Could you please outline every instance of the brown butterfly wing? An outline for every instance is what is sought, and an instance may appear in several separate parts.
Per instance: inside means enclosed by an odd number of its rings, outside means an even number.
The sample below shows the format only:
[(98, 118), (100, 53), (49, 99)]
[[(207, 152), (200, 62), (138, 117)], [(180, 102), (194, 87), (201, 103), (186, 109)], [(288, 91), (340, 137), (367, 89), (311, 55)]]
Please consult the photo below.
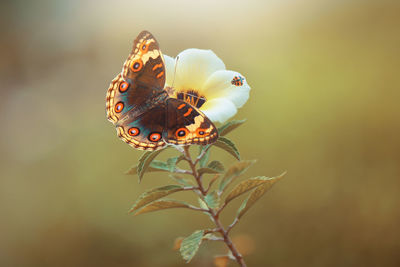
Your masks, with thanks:
[(136, 148), (144, 150), (156, 150), (162, 148), (168, 143), (182, 145), (198, 144), (205, 145), (216, 141), (218, 137), (217, 129), (209, 119), (195, 107), (179, 99), (169, 98), (167, 93), (164, 89), (165, 79), (165, 66), (163, 57), (156, 39), (148, 32), (143, 30), (134, 41), (133, 50), (124, 64), (122, 71), (111, 83), (107, 93), (107, 117), (116, 126), (119, 137), (125, 142)]
[(152, 35), (146, 31), (142, 31), (135, 40), (132, 51), (125, 62), (122, 71), (111, 83), (107, 92), (107, 116), (109, 120), (115, 124), (128, 113), (141, 113), (148, 105), (149, 101), (161, 94), (165, 94), (163, 89), (165, 82), (165, 67), (163, 58), (158, 43)]
[(195, 107), (179, 99), (169, 98), (166, 102), (166, 128), (163, 134), (164, 140), (168, 143), (180, 145), (188, 145), (193, 144), (206, 145), (215, 142), (218, 138), (218, 134), (217, 129), (213, 123), (199, 110)]
[[(122, 72), (112, 81), (107, 92), (106, 105), (107, 117), (117, 128), (118, 135), (122, 140), (139, 149), (154, 150), (159, 148), (165, 145), (161, 138), (158, 140), (151, 140), (147, 132), (159, 132), (161, 137), (162, 130), (165, 126), (165, 105), (160, 105), (167, 98), (167, 94), (163, 89), (165, 81), (165, 69), (163, 57), (159, 49), (158, 43), (150, 33), (144, 31), (137, 36), (134, 42), (133, 50), (124, 64)], [(133, 134), (132, 129), (140, 125), (139, 134)], [(152, 120), (151, 117), (157, 115), (159, 118), (161, 110), (163, 110), (162, 119), (157, 118)], [(148, 124), (149, 120), (152, 123)]]
[(166, 110), (165, 103), (159, 103), (159, 104), (149, 109), (144, 113), (138, 116), (132, 116), (129, 114), (125, 117), (122, 123), (117, 124), (117, 131), (118, 135), (122, 140), (130, 145), (135, 148), (142, 150), (156, 150), (160, 149), (166, 145), (166, 144), (162, 138), (162, 134), (165, 127), (165, 118)]
[(152, 34), (146, 31), (142, 31), (135, 40), (133, 46), (131, 54), (128, 57), (123, 66), (122, 73), (122, 77), (127, 80), (147, 85), (151, 89), (162, 91), (165, 84), (165, 63), (157, 41)]

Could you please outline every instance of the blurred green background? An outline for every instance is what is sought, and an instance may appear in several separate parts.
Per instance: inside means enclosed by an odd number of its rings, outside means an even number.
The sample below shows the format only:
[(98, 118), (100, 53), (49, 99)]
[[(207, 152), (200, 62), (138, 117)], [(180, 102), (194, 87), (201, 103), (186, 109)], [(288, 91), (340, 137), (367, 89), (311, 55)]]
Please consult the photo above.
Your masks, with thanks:
[[(172, 250), (174, 238), (211, 225), (205, 215), (179, 209), (133, 217), (126, 212), (136, 198), (146, 189), (172, 182), (166, 175), (148, 174), (139, 186), (136, 177), (123, 174), (142, 155), (118, 139), (115, 130), (105, 117), (105, 96), (109, 83), (120, 70), (137, 34), (146, 28), (156, 36), (164, 53), (173, 57), (186, 48), (212, 49), (225, 63), (227, 68), (243, 73), (252, 87), (250, 99), (234, 118), (247, 118), (247, 123), (229, 136), (238, 146), (244, 159), (258, 159), (257, 163), (243, 178), (258, 175), (275, 176), (287, 169), (288, 175), (251, 209), (232, 234), (246, 236), (256, 248), (245, 258), (249, 266), (400, 266), (400, 208), (400, 126), (399, 93), (400, 1), (320, 1), (316, 0), (294, 1), (77, 1), (5, 1), (1, 1), (0, 73), (1, 77), (0, 134), (0, 266), (116, 266), (212, 266), (211, 255), (224, 253), (223, 244), (205, 244), (190, 264), (185, 265), (178, 252)], [(228, 165), (235, 159), (215, 148), (212, 156)], [(241, 200), (235, 200), (223, 218), (224, 223), (229, 223)], [(171, 151), (160, 158), (175, 154)]]

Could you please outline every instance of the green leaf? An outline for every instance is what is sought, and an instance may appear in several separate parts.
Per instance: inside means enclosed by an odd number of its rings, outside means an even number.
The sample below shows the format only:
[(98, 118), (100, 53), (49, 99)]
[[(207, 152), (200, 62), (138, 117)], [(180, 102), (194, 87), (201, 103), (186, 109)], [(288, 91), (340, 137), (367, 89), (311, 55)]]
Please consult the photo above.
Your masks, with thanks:
[(211, 188), (211, 187), (216, 180), (220, 177), (220, 174), (218, 174), (214, 175), (214, 176), (209, 182), (208, 187)]
[(207, 166), (199, 169), (196, 171), (201, 175), (207, 173), (212, 174), (221, 173), (224, 171), (224, 167), (223, 164), (218, 161), (215, 160), (215, 161), (210, 162)]
[(198, 203), (199, 201), (200, 208), (208, 210), (208, 206), (207, 206), (206, 202), (205, 202), (200, 198), (198, 198)]
[(189, 236), (184, 239), (181, 244), (180, 251), (181, 254), (183, 258), (187, 263), (190, 262), (197, 252), (200, 246), (204, 234), (204, 230), (197, 230)]
[(207, 233), (209, 234), (205, 234), (202, 239), (204, 240), (208, 240), (212, 241), (214, 240), (218, 240), (221, 238), (216, 235), (212, 233)]
[(213, 145), (225, 150), (237, 159), (240, 160), (240, 155), (238, 150), (235, 145), (232, 141), (225, 137), (220, 136), (216, 142)]
[(224, 172), (225, 169), (222, 163), (216, 160), (215, 160), (211, 162), (207, 165), (208, 168), (218, 171), (220, 173)]
[(167, 159), (167, 165), (170, 172), (173, 172), (175, 169), (177, 163), (180, 157), (181, 156), (176, 156), (178, 157), (174, 157)]
[[(250, 207), (254, 205), (256, 201), (262, 197), (273, 185), (275, 182), (279, 180), (280, 179), (276, 179), (272, 181), (274, 182), (264, 183), (258, 186), (253, 190), (249, 196), (242, 204), (238, 211), (238, 213), (237, 218), (240, 219), (247, 211)], [(284, 174), (280, 176), (281, 178)]]
[[(147, 167), (146, 172), (150, 172), (165, 171), (169, 171), (169, 167), (168, 167), (167, 163), (161, 161), (155, 160), (153, 160), (150, 164), (148, 168)], [(135, 175), (137, 174), (138, 166), (139, 165), (135, 165), (124, 174), (131, 175)]]
[[(131, 168), (124, 173), (127, 175), (136, 175), (137, 173), (137, 165), (135, 165), (131, 167)], [(148, 172), (153, 171), (157, 171), (155, 170), (151, 170), (151, 167), (149, 167), (148, 170)]]
[(134, 214), (135, 216), (141, 214), (160, 210), (174, 208), (187, 208), (192, 209), (193, 207), (187, 203), (175, 200), (159, 200), (150, 203), (142, 208)]
[(169, 169), (168, 164), (162, 161), (154, 160), (150, 163), (150, 166), (149, 167), (164, 171), (168, 171)]
[(193, 184), (185, 178), (183, 176), (174, 174), (170, 174), (169, 176), (174, 180), (180, 184), (186, 186), (193, 186)]
[(284, 173), (279, 176), (275, 177), (268, 178), (270, 177), (263, 177), (265, 176), (251, 178), (241, 182), (235, 186), (233, 190), (229, 193), (225, 200), (225, 204), (229, 202), (233, 199), (241, 195), (258, 186), (262, 184), (269, 184), (271, 188), (273, 186), (272, 185), (280, 179), (286, 174)]
[[(208, 149), (199, 161), (200, 168), (201, 167), (205, 167), (209, 159), (210, 151), (210, 149)], [(207, 145), (205, 146), (200, 146), (200, 150), (199, 155), (201, 155), (205, 149), (206, 150), (209, 146)]]
[(137, 169), (137, 173), (139, 177), (139, 183), (143, 177), (144, 174), (149, 166), (156, 156), (162, 152), (165, 148), (159, 150), (151, 152), (145, 152), (141, 157), (139, 160), (139, 161)]
[[(144, 166), (144, 163), (146, 160), (153, 152), (149, 151), (147, 151), (143, 153), (139, 159), (139, 162), (137, 166), (138, 166), (137, 171), (139, 175), (139, 172), (141, 172)], [(149, 165), (151, 163), (150, 161)]]
[(243, 120), (234, 120), (226, 123), (220, 127), (218, 128), (218, 132), (220, 136), (223, 136), (227, 134), (235, 129), (241, 125), (247, 120), (245, 119)]
[(204, 197), (204, 200), (211, 209), (215, 209), (219, 207), (219, 204), (220, 200), (219, 196), (216, 191), (214, 191), (208, 194)]
[(131, 207), (130, 212), (137, 210), (150, 203), (161, 198), (176, 192), (184, 190), (184, 187), (179, 185), (168, 185), (166, 186), (160, 187), (149, 190), (143, 193), (137, 200), (135, 204)]
[(247, 160), (245, 161), (237, 162), (230, 167), (222, 178), (219, 187), (219, 192), (223, 192), (226, 187), (237, 177), (245, 172), (250, 166), (256, 162), (256, 160)]
[(210, 217), (211, 221), (213, 219), (210, 213), (208, 212), (206, 212), (210, 209), (209, 208), (205, 201), (203, 199), (199, 198), (198, 197), (198, 202), (200, 206), (200, 208), (203, 208), (201, 209), (207, 210), (207, 211), (203, 211), (203, 213)]

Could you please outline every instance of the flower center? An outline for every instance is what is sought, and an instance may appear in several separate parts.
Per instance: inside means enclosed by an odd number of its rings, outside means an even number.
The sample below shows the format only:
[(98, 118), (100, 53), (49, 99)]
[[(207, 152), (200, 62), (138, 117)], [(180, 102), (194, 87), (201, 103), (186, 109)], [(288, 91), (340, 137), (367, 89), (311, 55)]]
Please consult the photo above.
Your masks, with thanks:
[(198, 108), (199, 108), (206, 102), (206, 98), (198, 93), (198, 92), (192, 89), (188, 89), (190, 90), (181, 91), (176, 94), (177, 95), (177, 99), (180, 99)]

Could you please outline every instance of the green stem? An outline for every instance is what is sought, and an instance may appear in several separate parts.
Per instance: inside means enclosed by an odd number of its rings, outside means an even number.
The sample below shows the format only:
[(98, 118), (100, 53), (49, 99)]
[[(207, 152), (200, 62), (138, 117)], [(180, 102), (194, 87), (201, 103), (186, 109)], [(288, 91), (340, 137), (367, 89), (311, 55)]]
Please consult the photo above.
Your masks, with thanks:
[[(229, 236), (229, 230), (233, 227), (230, 227), (226, 230), (219, 219), (219, 213), (215, 212), (212, 208), (208, 207), (208, 211), (210, 214), (210, 216), (217, 227), (218, 232), (223, 236), (223, 240), (231, 252), (233, 256), (237, 262), (241, 267), (247, 267), (247, 266), (242, 256), (237, 249), (233, 243)], [(192, 174), (196, 180), (199, 190), (195, 190), (199, 197), (204, 200), (204, 198), (207, 194), (208, 189), (206, 190), (203, 185), (201, 175), (197, 172), (196, 165), (200, 161), (202, 154), (194, 161), (192, 159), (189, 152), (189, 146), (185, 146), (183, 153), (185, 159), (189, 164), (192, 171)]]

